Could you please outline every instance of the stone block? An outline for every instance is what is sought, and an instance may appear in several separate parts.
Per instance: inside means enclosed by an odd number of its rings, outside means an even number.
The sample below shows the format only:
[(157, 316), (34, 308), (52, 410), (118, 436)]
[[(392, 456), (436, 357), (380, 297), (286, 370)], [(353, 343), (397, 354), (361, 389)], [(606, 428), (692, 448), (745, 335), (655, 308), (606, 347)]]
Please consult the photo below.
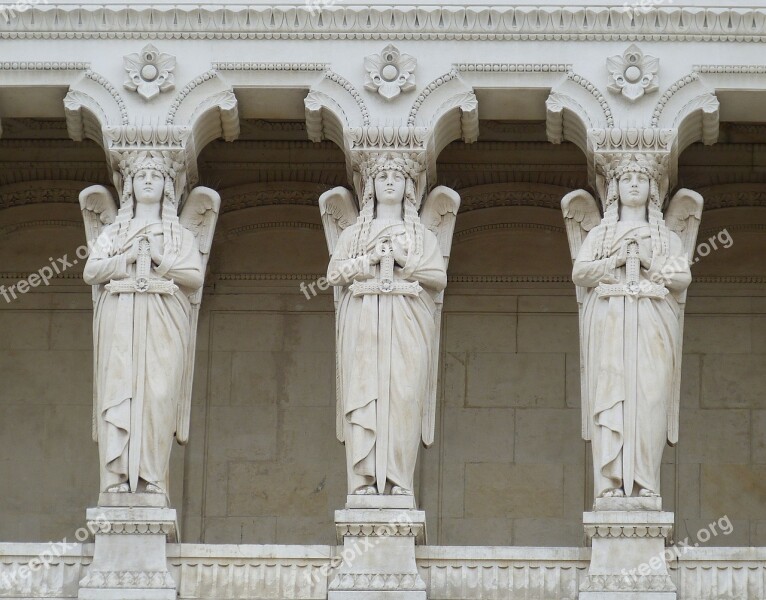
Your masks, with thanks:
[(700, 407), (701, 369), (702, 356), (697, 354), (684, 354), (682, 358), (681, 389), (681, 412), (690, 409), (695, 409)]
[[(45, 310), (12, 310), (0, 310), (0, 337), (3, 341), (3, 350), (46, 350), (51, 347), (50, 343), (52, 312)], [(92, 332), (92, 328), (89, 324), (85, 327), (87, 332)]]
[(579, 323), (577, 315), (519, 314), (518, 319), (518, 352), (563, 353), (570, 353), (575, 354), (579, 353)]
[(276, 529), (277, 518), (273, 516), (257, 517), (247, 516), (233, 517), (214, 517), (205, 519), (204, 535), (203, 542), (209, 544), (273, 544), (277, 542)]
[(260, 404), (253, 406), (223, 406), (211, 407), (208, 425), (210, 429), (208, 451), (211, 457), (221, 460), (267, 460), (275, 457), (278, 425), (277, 406)]
[(680, 463), (712, 463), (716, 464), (735, 463), (747, 463), (750, 459), (750, 411), (731, 409), (723, 410), (690, 410), (681, 410), (680, 418), (679, 440), (677, 448)]
[(92, 350), (93, 346), (93, 311), (58, 310), (50, 312), (50, 326), (49, 345), (51, 350)]
[(443, 391), (443, 406), (461, 407), (465, 406), (466, 384), (467, 354), (463, 353), (445, 353), (443, 360), (443, 376), (440, 384)]
[(581, 521), (582, 511), (579, 518), (564, 519), (560, 518), (521, 518), (513, 519), (513, 546), (544, 546), (548, 547), (571, 546), (582, 546), (584, 539)]
[(494, 517), (525, 518), (561, 517), (563, 513), (563, 465), (521, 465), (502, 463), (473, 463), (466, 465), (465, 476), (465, 516), (480, 518)]
[(766, 467), (750, 465), (721, 465), (703, 464), (701, 468), (701, 515), (702, 519), (711, 518), (718, 518), (727, 515), (732, 519), (766, 519)]
[(766, 379), (762, 375), (766, 367), (766, 354), (735, 355), (711, 354), (702, 357), (702, 387), (700, 404), (702, 408), (766, 408)]
[(278, 516), (284, 518), (295, 516), (311, 517), (329, 507), (330, 492), (327, 488), (327, 469), (319, 469), (316, 464), (310, 465), (293, 463), (240, 461), (229, 463), (227, 506), (227, 515), (232, 516)]
[(516, 352), (517, 314), (485, 314), (477, 313), (467, 314), (451, 313), (445, 315), (446, 327), (443, 343), (447, 352)]
[(707, 354), (738, 354), (751, 352), (751, 321), (748, 315), (725, 316), (719, 315), (699, 315), (691, 314), (686, 316), (684, 328), (684, 351), (688, 353)]
[(285, 462), (308, 463), (328, 465), (338, 464), (343, 465), (345, 461), (345, 452), (343, 446), (336, 438), (335, 408), (327, 407), (320, 408), (314, 407), (299, 407), (281, 410), (279, 420), (281, 427), (278, 438), (278, 455), (280, 460)]
[(514, 409), (506, 408), (476, 408), (464, 409), (446, 408), (443, 415), (444, 423), (443, 442), (445, 462), (486, 462), (513, 461), (514, 451)]
[(565, 408), (565, 354), (522, 353), (503, 353), (489, 354), (475, 353), (467, 356), (466, 406), (471, 407), (532, 407)]
[(516, 432), (514, 462), (519, 463), (583, 464), (585, 443), (581, 437), (581, 414), (579, 410), (567, 409), (521, 408), (516, 410)]
[(435, 542), (440, 545), (503, 546), (509, 546), (512, 542), (513, 522), (511, 518), (496, 517), (492, 518), (454, 518), (450, 517), (441, 519), (440, 526), (440, 536)]
[(575, 408), (580, 409), (581, 405), (581, 365), (579, 349), (577, 353), (570, 353), (565, 355), (565, 384), (566, 406), (570, 408)]

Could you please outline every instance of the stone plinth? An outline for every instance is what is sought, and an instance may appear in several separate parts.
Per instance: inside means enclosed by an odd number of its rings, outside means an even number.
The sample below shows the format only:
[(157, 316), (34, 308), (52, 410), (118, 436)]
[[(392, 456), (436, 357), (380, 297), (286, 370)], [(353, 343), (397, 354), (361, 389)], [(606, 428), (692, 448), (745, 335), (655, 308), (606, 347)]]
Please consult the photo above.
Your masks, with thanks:
[(673, 513), (655, 510), (661, 506), (661, 498), (610, 498), (596, 504), (596, 511), (584, 513), (584, 525), (586, 534), (592, 541), (591, 563), (586, 577), (580, 587), (579, 600), (676, 600), (676, 589), (668, 573), (665, 551), (665, 541), (672, 533)]
[(176, 596), (176, 584), (167, 568), (166, 550), (167, 542), (177, 542), (176, 510), (167, 508), (166, 498), (153, 494), (102, 494), (99, 499), (100, 507), (87, 509), (88, 528), (95, 533), (95, 544), (93, 560), (80, 584), (78, 596), (79, 600), (174, 600)]
[(415, 544), (425, 544), (425, 513), (415, 509), (414, 498), (410, 496), (371, 496), (349, 496), (345, 510), (336, 511), (335, 516), (338, 543), (343, 545), (337, 574), (329, 587), (328, 600), (426, 600), (426, 586), (418, 572), (415, 560)]

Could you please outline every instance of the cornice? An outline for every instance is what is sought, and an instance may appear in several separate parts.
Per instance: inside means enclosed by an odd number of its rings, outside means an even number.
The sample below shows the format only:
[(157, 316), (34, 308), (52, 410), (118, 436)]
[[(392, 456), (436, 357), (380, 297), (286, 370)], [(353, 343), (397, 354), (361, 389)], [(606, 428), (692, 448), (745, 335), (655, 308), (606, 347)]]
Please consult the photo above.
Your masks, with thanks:
[(399, 39), (560, 41), (577, 40), (604, 41), (651, 41), (766, 42), (766, 8), (684, 7), (669, 5), (637, 12), (630, 6), (575, 7), (569, 6), (534, 7), (392, 6), (345, 5), (324, 7), (318, 12), (311, 6), (263, 6), (241, 5), (211, 6), (196, 5), (90, 6), (60, 4), (55, 6), (31, 6), (27, 10), (9, 13), (9, 21), (0, 23), (0, 38), (63, 39), (272, 39), (276, 40), (357, 39), (395, 40)]

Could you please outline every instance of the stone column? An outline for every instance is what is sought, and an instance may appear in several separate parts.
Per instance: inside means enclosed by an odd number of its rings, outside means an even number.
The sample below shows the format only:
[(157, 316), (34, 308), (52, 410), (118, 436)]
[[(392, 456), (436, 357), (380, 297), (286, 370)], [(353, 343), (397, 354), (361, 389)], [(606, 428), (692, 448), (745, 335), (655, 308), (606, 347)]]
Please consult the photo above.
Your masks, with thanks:
[[(427, 169), (430, 132), (424, 128), (387, 128), (369, 127), (348, 129), (344, 135), (355, 194), (341, 187), (323, 194), (319, 202), (331, 257), (327, 278), (335, 288), (336, 317), (344, 334), (336, 339), (338, 368), (337, 435), (347, 448), (348, 495), (345, 509), (337, 511), (335, 517), (342, 562), (328, 592), (331, 600), (358, 598), (425, 599), (426, 591), (415, 562), (415, 545), (425, 543), (425, 513), (416, 509), (414, 479), (419, 445), (430, 446), (434, 438), (441, 312), (451, 240), (460, 199), (456, 192), (440, 185), (427, 193)], [(407, 324), (416, 321), (424, 325), (416, 334)], [(416, 416), (410, 407), (419, 405)]]
[(665, 553), (665, 543), (671, 536), (674, 517), (673, 513), (661, 511), (661, 498), (597, 498), (593, 512), (586, 512), (583, 517), (586, 535), (592, 542), (591, 563), (586, 577), (580, 588), (579, 600), (676, 600), (676, 589), (669, 575)]
[(685, 188), (669, 194), (677, 157), (677, 130), (645, 128), (641, 129), (592, 129), (588, 131), (588, 155), (598, 200), (583, 189), (570, 193), (561, 200), (574, 265), (573, 276), (579, 305), (583, 384), (581, 390), (583, 438), (592, 443), (595, 499), (593, 511), (584, 513), (585, 532), (592, 543), (591, 565), (580, 590), (580, 600), (676, 600), (676, 589), (668, 573), (664, 549), (672, 531), (673, 513), (662, 511), (660, 473), (664, 446), (677, 444), (684, 313), (703, 201), (702, 196)]
[(100, 494), (98, 507), (87, 509), (88, 526), (95, 534), (95, 547), (93, 560), (80, 584), (79, 600), (175, 600), (177, 593), (176, 584), (167, 567), (166, 544), (177, 542), (177, 530), (176, 511), (166, 506), (165, 498), (154, 494)]
[(415, 559), (415, 545), (426, 543), (425, 512), (415, 509), (414, 497), (373, 495), (367, 496), (348, 495), (346, 508), (335, 512), (337, 539), (342, 548), (339, 556), (342, 561), (329, 587), (328, 600), (426, 600), (425, 584), (417, 570)]

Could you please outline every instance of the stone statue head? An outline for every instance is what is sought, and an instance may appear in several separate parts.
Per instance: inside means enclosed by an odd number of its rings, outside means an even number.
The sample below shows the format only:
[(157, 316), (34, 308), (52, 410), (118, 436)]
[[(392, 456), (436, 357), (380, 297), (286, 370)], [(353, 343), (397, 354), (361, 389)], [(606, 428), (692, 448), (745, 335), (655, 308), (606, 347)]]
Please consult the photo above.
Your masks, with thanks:
[(394, 205), (401, 205), (405, 195), (406, 179), (405, 175), (399, 169), (383, 168), (375, 176), (374, 181), (375, 197), (377, 204)]
[(637, 207), (646, 207), (649, 198), (650, 190), (650, 179), (648, 175), (640, 171), (627, 171), (621, 175), (618, 181), (619, 203), (624, 206)]
[(663, 199), (660, 194), (658, 182), (661, 174), (662, 164), (654, 156), (638, 153), (624, 153), (613, 158), (606, 175), (609, 182), (604, 203), (604, 216), (602, 222), (602, 238), (596, 249), (596, 258), (609, 257), (613, 250), (612, 245), (620, 215), (620, 205), (636, 207), (645, 206), (652, 239), (653, 252), (667, 254), (669, 234), (664, 222), (662, 213)]
[(166, 249), (171, 251), (180, 249), (181, 236), (177, 200), (175, 189), (175, 181), (180, 165), (174, 162), (170, 156), (162, 152), (137, 151), (126, 153), (122, 158), (119, 165), (123, 181), (120, 207), (116, 221), (118, 228), (118, 237), (115, 251), (122, 247), (128, 238), (130, 223), (134, 216), (136, 203), (146, 204), (161, 203), (161, 217), (163, 228), (164, 242)]
[(420, 203), (415, 183), (422, 171), (422, 165), (406, 153), (397, 153), (381, 152), (367, 155), (362, 165), (361, 172), (363, 184), (359, 216), (357, 221), (358, 229), (352, 253), (355, 257), (364, 254), (371, 234), (371, 225), (375, 217), (377, 204), (402, 205), (402, 219), (409, 239), (415, 251), (422, 251), (423, 233), (418, 212)]
[(133, 178), (133, 195), (136, 203), (145, 204), (157, 204), (162, 201), (165, 184), (165, 176), (162, 172), (151, 165), (147, 165), (136, 172)]

